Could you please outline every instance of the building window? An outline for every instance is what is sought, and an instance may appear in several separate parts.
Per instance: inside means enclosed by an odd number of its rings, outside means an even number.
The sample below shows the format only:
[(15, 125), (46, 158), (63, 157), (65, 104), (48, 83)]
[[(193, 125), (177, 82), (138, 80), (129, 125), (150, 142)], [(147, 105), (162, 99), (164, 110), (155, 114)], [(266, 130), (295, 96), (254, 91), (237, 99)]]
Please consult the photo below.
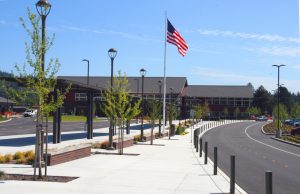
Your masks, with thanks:
[(93, 98), (95, 102), (96, 101), (105, 101), (105, 98), (100, 96), (95, 97)]
[(236, 106), (240, 107), (241, 105), (242, 107), (242, 99), (241, 98), (237, 98), (236, 101)]
[(228, 104), (231, 106), (235, 106), (235, 102), (234, 98), (229, 98), (228, 100)]
[(227, 105), (227, 98), (221, 98), (220, 100), (220, 104), (223, 105)]
[(213, 98), (213, 104), (215, 105), (219, 105), (220, 103), (220, 99), (218, 98)]
[(87, 94), (85, 93), (75, 93), (75, 101), (87, 101)]

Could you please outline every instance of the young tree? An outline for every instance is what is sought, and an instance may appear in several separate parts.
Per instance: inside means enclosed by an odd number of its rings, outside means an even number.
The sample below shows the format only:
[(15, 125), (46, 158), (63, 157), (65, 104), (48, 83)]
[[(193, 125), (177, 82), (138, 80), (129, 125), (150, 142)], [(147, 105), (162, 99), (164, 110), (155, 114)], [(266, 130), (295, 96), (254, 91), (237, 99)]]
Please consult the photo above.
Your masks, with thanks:
[(272, 97), (270, 93), (262, 86), (261, 86), (254, 92), (254, 96), (252, 105), (255, 107), (261, 108), (260, 109), (261, 111), (265, 113), (270, 113), (272, 108)]
[[(30, 27), (28, 27), (24, 19), (20, 18), (21, 23), (30, 38), (30, 43), (25, 43), (26, 51), (26, 62), (22, 68), (16, 64), (16, 69), (19, 74), (20, 81), (25, 82), (26, 88), (26, 94), (34, 93), (38, 98), (38, 111), (37, 120), (35, 153), (34, 170), (34, 177), (36, 174), (36, 167), (38, 167), (39, 173), (39, 177), (42, 178), (42, 165), (43, 149), (44, 145), (42, 144), (43, 140), (43, 136), (47, 122), (45, 125), (44, 117), (48, 118), (49, 113), (55, 111), (59, 107), (61, 107), (65, 98), (65, 94), (69, 91), (70, 85), (65, 88), (65, 93), (55, 89), (57, 84), (57, 80), (55, 76), (58, 71), (60, 64), (58, 59), (53, 59), (51, 58), (46, 69), (41, 68), (42, 59), (42, 55), (47, 53), (47, 52), (53, 44), (54, 36), (50, 39), (48, 37), (42, 45), (42, 41), (41, 32), (42, 28), (40, 22), (40, 17), (38, 17), (34, 14), (28, 9), (28, 16)], [(57, 92), (57, 100), (54, 100), (53, 91)], [(47, 151), (47, 140), (46, 138), (46, 153)], [(32, 72), (28, 73), (29, 68)], [(48, 131), (46, 127), (46, 136)]]
[(153, 145), (153, 132), (155, 125), (156, 120), (158, 120), (161, 116), (161, 103), (153, 99), (152, 99), (147, 102), (147, 110), (148, 116), (150, 120), (151, 128), (151, 140), (150, 144)]
[(236, 119), (240, 116), (240, 111), (239, 107), (236, 107), (234, 111)]
[[(288, 114), (287, 109), (283, 104), (279, 104), (279, 119), (278, 116), (278, 105), (276, 105), (273, 109), (273, 114), (272, 112), (274, 123), (275, 121), (275, 125), (277, 128), (279, 130), (283, 121), (284, 121), (288, 118)], [(281, 135), (282, 134), (279, 134), (279, 138)]]
[(300, 103), (299, 102), (295, 102), (297, 103), (294, 103), (291, 109), (290, 115), (292, 119), (300, 118)]
[(209, 115), (210, 111), (209, 105), (206, 101), (202, 107), (201, 106), (202, 112), (202, 117), (207, 117)]
[(251, 108), (247, 109), (247, 113), (250, 115), (260, 115), (261, 114), (261, 110), (257, 107), (249, 107)]
[(115, 126), (118, 125), (118, 143), (119, 155), (123, 154), (123, 149), (124, 133), (125, 123), (131, 118), (133, 118), (140, 113), (140, 106), (141, 100), (134, 102), (132, 101), (133, 97), (129, 94), (128, 85), (128, 81), (125, 74), (123, 77), (120, 70), (117, 77), (114, 77), (114, 85), (111, 91), (109, 86), (103, 93), (105, 100), (105, 102), (103, 107), (103, 111), (108, 118), (113, 120), (113, 123)]
[(223, 110), (224, 114), (226, 120), (229, 114), (228, 108), (226, 107), (224, 107), (224, 112)]
[(201, 107), (198, 103), (194, 108), (195, 110), (195, 114), (196, 122), (200, 122), (198, 121), (203, 117), (203, 113), (202, 106)]

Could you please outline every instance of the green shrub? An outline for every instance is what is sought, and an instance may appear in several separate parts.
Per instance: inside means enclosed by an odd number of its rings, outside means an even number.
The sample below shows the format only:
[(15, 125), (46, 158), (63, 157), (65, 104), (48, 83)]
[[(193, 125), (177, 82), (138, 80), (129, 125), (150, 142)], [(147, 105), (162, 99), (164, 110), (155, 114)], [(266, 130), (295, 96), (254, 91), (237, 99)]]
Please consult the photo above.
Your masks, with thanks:
[(0, 171), (0, 178), (3, 178), (5, 176), (5, 172), (4, 171)]
[(24, 155), (26, 160), (26, 164), (31, 164), (29, 165), (33, 164), (35, 157), (35, 153), (32, 151), (28, 151), (24, 153)]
[(17, 160), (16, 158), (16, 163), (19, 164), (27, 164), (27, 160), (24, 155), (22, 152), (22, 154)]
[(185, 127), (179, 126), (178, 126), (176, 130), (176, 135), (182, 135), (185, 131)]
[(139, 135), (135, 135), (133, 140), (134, 142), (135, 143), (136, 143), (141, 140), (141, 136)]
[(25, 152), (16, 152), (13, 157), (14, 160), (17, 160), (21, 158), (25, 158), (24, 153)]
[(13, 155), (11, 154), (6, 154), (5, 156), (4, 154), (4, 159), (5, 163), (8, 163), (12, 161), (13, 159)]
[(104, 149), (108, 148), (109, 142), (107, 141), (103, 142), (100, 142), (92, 144), (92, 148), (97, 149)]
[(300, 139), (299, 139), (295, 136), (283, 136), (282, 139), (288, 141), (295, 143), (300, 144)]
[(2, 155), (0, 155), (0, 163), (5, 163), (5, 157)]

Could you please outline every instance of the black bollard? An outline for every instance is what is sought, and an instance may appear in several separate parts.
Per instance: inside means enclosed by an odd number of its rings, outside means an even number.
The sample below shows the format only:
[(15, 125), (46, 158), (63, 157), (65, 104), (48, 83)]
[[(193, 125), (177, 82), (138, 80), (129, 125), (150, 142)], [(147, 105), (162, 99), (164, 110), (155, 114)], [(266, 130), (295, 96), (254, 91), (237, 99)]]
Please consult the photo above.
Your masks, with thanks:
[(199, 156), (202, 157), (202, 148), (203, 150), (202, 145), (202, 138), (200, 138), (199, 141), (200, 151), (199, 152)]
[(208, 150), (208, 142), (205, 142), (205, 146), (204, 151), (205, 155), (204, 159), (204, 163), (207, 164)]
[(272, 171), (266, 171), (265, 174), (265, 193), (268, 194), (272, 194), (272, 189), (273, 191), (272, 186)]
[(217, 175), (217, 169), (218, 163), (218, 159), (217, 156), (218, 158), (217, 153), (217, 147), (214, 147), (214, 175)]
[(230, 194), (234, 194), (235, 192), (235, 155), (231, 155), (230, 160), (230, 166), (231, 164), (230, 173)]
[(196, 148), (196, 130), (194, 130), (194, 148)]
[(199, 144), (198, 143), (198, 137), (196, 135), (196, 152), (198, 152), (199, 145), (198, 147)]

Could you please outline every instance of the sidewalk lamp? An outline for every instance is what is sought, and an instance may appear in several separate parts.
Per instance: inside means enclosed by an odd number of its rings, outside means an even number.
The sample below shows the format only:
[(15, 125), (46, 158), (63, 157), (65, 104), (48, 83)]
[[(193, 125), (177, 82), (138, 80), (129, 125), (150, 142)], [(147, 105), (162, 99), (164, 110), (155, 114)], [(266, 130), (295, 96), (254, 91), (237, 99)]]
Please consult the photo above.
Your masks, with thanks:
[[(160, 80), (158, 81), (159, 89), (159, 105), (161, 103), (162, 95), (162, 90), (161, 92), (162, 88), (162, 80)], [(161, 118), (159, 118), (159, 138), (161, 135)], [(162, 111), (161, 114), (163, 114)]]
[[(114, 60), (117, 54), (117, 50), (113, 49), (115, 48), (110, 48), (108, 51), (108, 56), (110, 57), (111, 61), (111, 83), (110, 81), (111, 86), (110, 91), (111, 89), (111, 96), (113, 93), (113, 85), (114, 87), (113, 78), (113, 70)], [(109, 135), (109, 143), (108, 148), (109, 150), (113, 150), (114, 149), (113, 146), (113, 138), (114, 130), (113, 119), (115, 118), (111, 118), (110, 122)]]
[(89, 85), (89, 60), (85, 59), (81, 60), (88, 63), (86, 64), (88, 65), (87, 68), (87, 85)]
[[(39, 0), (35, 5), (37, 11), (41, 18), (42, 22), (42, 32), (41, 53), (41, 62), (40, 67), (41, 65), (41, 69), (44, 73), (45, 65), (45, 51), (46, 45), (45, 36), (46, 22), (46, 18), (50, 12), (51, 10), (51, 4), (46, 0)], [(42, 174), (41, 170), (42, 162), (42, 157), (44, 146), (44, 133), (43, 124), (42, 120), (38, 118), (36, 122), (37, 122), (37, 131), (36, 140), (37, 138), (36, 145), (36, 153), (34, 167), (34, 180), (36, 180), (36, 167), (40, 168), (39, 169), (39, 177), (41, 178)], [(47, 156), (48, 145), (48, 130), (46, 126), (46, 154)], [(40, 112), (40, 102), (39, 104), (39, 110), (38, 115), (42, 115), (43, 113), (44, 112)], [(47, 176), (47, 165), (45, 165), (45, 176)], [(46, 164), (47, 162), (47, 157), (46, 158)], [(46, 121), (47, 123), (47, 118)]]
[(169, 100), (170, 100), (169, 118), (170, 122), (169, 120), (170, 124), (169, 136), (169, 140), (171, 136), (171, 132), (173, 132), (173, 130), (176, 130), (172, 128), (173, 113), (172, 106), (173, 106), (172, 101), (173, 89), (171, 86), (170, 91), (170, 96)]
[(278, 85), (277, 92), (277, 123), (278, 121), (277, 125), (276, 138), (280, 138), (281, 137), (281, 133), (282, 133), (279, 125), (280, 119), (279, 102), (280, 104), (279, 100), (280, 102), (280, 90), (279, 90), (281, 86), (280, 83), (280, 67), (287, 66), (283, 64), (280, 65), (273, 65), (271, 66), (277, 67), (278, 71), (278, 78), (277, 82), (278, 80), (277, 87)]
[(44, 72), (45, 55), (45, 34), (46, 22), (46, 18), (50, 12), (51, 10), (51, 4), (46, 0), (40, 0), (34, 5), (36, 5), (36, 9), (38, 13), (41, 17), (42, 21), (42, 45), (41, 49), (42, 49), (41, 67)]
[(141, 95), (142, 99), (142, 111), (141, 109), (142, 113), (141, 111), (142, 115), (140, 116), (142, 116), (141, 121), (141, 141), (144, 141), (143, 137), (144, 133), (144, 126), (143, 122), (144, 112), (144, 102), (143, 98), (144, 94), (144, 78), (146, 74), (146, 70), (142, 68), (141, 70), (140, 68), (140, 74), (142, 77), (142, 97)]

